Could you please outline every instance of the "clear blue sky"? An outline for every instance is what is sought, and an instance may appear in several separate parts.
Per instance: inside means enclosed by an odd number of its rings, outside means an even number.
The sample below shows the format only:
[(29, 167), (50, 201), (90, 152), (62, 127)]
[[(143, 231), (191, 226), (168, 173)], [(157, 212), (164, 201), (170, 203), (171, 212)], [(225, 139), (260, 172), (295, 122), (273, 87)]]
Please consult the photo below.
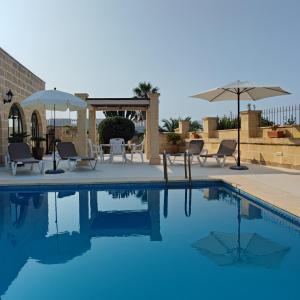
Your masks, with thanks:
[(300, 4), (299, 0), (173, 0), (64, 0), (10, 0), (1, 2), (0, 35), (0, 43), (3, 48), (35, 73), (46, 81), (48, 90), (54, 87), (70, 92), (86, 92), (95, 97), (132, 97), (132, 89), (141, 81), (149, 81), (161, 89), (160, 118), (188, 116), (198, 120), (204, 116), (235, 112), (236, 106), (234, 102), (217, 103), (213, 104), (187, 97), (201, 91), (229, 83), (238, 79), (262, 83), (278, 85), (293, 93), (293, 95), (255, 102), (256, 107), (261, 108), (300, 103), (300, 20), (299, 16)]

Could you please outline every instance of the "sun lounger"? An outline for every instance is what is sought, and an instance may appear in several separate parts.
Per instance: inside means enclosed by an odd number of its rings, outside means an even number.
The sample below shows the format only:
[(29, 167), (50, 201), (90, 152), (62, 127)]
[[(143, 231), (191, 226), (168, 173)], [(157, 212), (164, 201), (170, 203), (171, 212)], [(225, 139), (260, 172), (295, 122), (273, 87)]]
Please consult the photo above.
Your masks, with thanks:
[(27, 165), (29, 164), (32, 171), (34, 165), (38, 165), (41, 174), (43, 174), (44, 168), (44, 162), (36, 159), (32, 157), (32, 154), (31, 154), (29, 145), (25, 143), (12, 143), (8, 145), (8, 166), (10, 166), (12, 171), (12, 173), (14, 176), (16, 175), (17, 167), (21, 165)]
[(97, 164), (97, 158), (93, 157), (85, 157), (79, 156), (77, 152), (76, 153), (75, 145), (71, 142), (61, 142), (57, 144), (57, 150), (60, 158), (59, 159), (58, 164), (60, 160), (67, 160), (68, 164), (68, 168), (71, 169), (72, 163), (75, 169), (77, 167), (79, 162), (83, 161), (87, 161), (92, 169), (95, 169)]
[[(191, 155), (191, 163), (193, 160), (195, 156), (198, 160), (201, 165), (200, 156), (200, 154), (203, 153), (204, 147), (204, 141), (202, 140), (191, 140), (187, 149), (185, 151)], [(169, 154), (167, 154), (167, 159), (168, 159), (170, 164), (173, 164), (175, 161), (177, 157), (183, 157), (184, 155), (184, 151), (183, 153)], [(171, 157), (173, 157), (173, 161), (172, 162)]]
[(220, 144), (217, 153), (211, 154), (201, 154), (199, 158), (200, 158), (200, 164), (203, 166), (207, 160), (207, 158), (215, 158), (217, 162), (220, 167), (224, 167), (225, 166), (226, 158), (229, 157), (233, 157), (236, 161), (235, 152), (235, 151), (237, 144), (236, 140), (222, 140)]

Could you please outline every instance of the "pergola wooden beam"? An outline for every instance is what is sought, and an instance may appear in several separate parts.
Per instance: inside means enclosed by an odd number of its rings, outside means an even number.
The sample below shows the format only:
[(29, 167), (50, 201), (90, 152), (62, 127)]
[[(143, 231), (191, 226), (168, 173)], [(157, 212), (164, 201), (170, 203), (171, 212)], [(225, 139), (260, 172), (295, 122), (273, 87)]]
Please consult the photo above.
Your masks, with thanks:
[(150, 104), (150, 99), (146, 98), (141, 99), (135, 98), (87, 98), (86, 100), (88, 104), (88, 105), (92, 106), (97, 110), (147, 110)]
[(91, 98), (85, 93), (74, 94), (87, 102), (89, 113), (88, 122), (86, 122), (86, 110), (79, 112), (78, 123), (78, 143), (79, 154), (83, 155), (87, 155), (87, 143), (82, 143), (82, 140), (87, 140), (88, 136), (94, 144), (96, 141), (96, 111), (119, 111), (123, 110), (140, 111), (146, 111), (146, 126), (145, 149), (146, 156), (150, 164), (160, 164), (159, 147), (159, 134), (158, 127), (159, 105), (159, 93), (149, 93), (149, 98)]

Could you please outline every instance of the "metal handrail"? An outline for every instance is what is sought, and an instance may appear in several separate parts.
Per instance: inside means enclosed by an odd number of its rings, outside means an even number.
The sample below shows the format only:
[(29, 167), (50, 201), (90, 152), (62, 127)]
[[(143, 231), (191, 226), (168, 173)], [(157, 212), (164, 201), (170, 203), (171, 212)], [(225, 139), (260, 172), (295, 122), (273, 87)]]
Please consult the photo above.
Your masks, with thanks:
[(185, 151), (184, 154), (184, 167), (185, 179), (187, 179), (187, 151)]
[[(192, 181), (191, 164), (191, 158), (192, 154), (191, 154), (187, 151), (185, 151), (184, 154), (184, 167), (185, 179), (188, 179), (190, 187), (192, 185)], [(167, 159), (167, 154), (165, 149), (163, 152), (163, 170), (165, 183), (168, 184), (168, 178)]]
[(168, 184), (168, 176), (167, 165), (167, 161), (166, 152), (164, 149), (163, 156), (163, 165), (164, 175), (165, 183)]
[(191, 154), (187, 151), (188, 167), (188, 177), (189, 185), (193, 184), (192, 183), (192, 179), (191, 168)]
[[(187, 189), (185, 189), (185, 213), (186, 217), (190, 217), (191, 216), (192, 194), (192, 189), (191, 188)], [(187, 191), (189, 190), (189, 197), (187, 197)]]

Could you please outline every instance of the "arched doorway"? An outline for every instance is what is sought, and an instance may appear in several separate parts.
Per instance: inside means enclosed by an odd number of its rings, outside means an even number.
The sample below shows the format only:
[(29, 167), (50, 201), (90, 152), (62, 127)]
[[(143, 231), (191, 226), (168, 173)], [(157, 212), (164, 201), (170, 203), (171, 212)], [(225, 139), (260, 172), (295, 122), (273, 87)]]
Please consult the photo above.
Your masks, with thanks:
[(36, 111), (35, 110), (32, 114), (31, 119), (31, 134), (32, 138), (35, 138), (40, 137), (40, 127), (38, 115)]
[(21, 111), (17, 104), (13, 104), (10, 109), (8, 117), (8, 130), (9, 142), (22, 142), (24, 137), (25, 137), (25, 133), (23, 129), (24, 127), (23, 119)]

